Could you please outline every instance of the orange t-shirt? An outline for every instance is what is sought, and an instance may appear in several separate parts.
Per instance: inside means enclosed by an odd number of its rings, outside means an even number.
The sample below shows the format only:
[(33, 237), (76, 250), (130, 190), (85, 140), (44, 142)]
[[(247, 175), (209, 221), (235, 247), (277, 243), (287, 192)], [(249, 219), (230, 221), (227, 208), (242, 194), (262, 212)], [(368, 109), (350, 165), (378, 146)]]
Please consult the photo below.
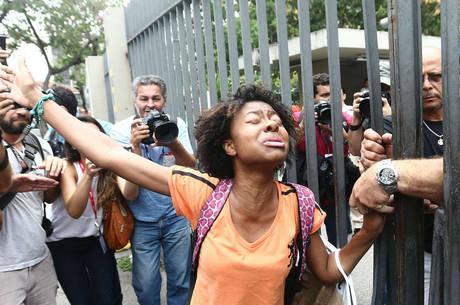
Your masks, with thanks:
[[(222, 304), (243, 305), (283, 304), (284, 298), (284, 283), (292, 265), (293, 244), (299, 231), (297, 198), (294, 189), (290, 186), (275, 181), (278, 189), (279, 205), (274, 221), (268, 231), (255, 242), (250, 243), (240, 236), (233, 224), (228, 204), (225, 205), (206, 236), (201, 246), (197, 275), (197, 279), (192, 299), (191, 305), (213, 304), (218, 305)], [(173, 203), (177, 214), (185, 216), (195, 229), (201, 209), (217, 184), (219, 179), (189, 168), (175, 166), (170, 169), (169, 186)], [(312, 234), (316, 232), (324, 221), (325, 213), (316, 207)]]

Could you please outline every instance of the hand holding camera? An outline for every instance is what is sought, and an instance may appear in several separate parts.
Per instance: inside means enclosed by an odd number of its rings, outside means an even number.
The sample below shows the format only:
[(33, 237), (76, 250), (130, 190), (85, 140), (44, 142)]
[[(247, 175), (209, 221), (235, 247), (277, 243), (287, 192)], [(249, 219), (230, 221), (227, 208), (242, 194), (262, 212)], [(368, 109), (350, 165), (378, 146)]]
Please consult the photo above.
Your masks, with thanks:
[[(147, 113), (147, 117), (140, 119), (138, 126), (141, 128), (137, 128), (138, 134), (137, 133), (138, 138), (142, 138), (141, 143), (148, 145), (153, 144), (163, 145), (167, 145), (173, 143), (176, 139), (178, 135), (178, 128), (175, 122), (169, 120), (168, 116), (154, 109)], [(148, 129), (148, 133), (144, 131)]]
[[(358, 102), (359, 112), (361, 117), (363, 121), (367, 119), (370, 123), (371, 117), (370, 98), (369, 91), (365, 91), (357, 94), (360, 94), (360, 101)], [(391, 107), (390, 105), (391, 97), (388, 93), (388, 92), (382, 90), (381, 92), (381, 96), (383, 111), (383, 115), (384, 117), (390, 115), (391, 115)], [(353, 102), (353, 106), (354, 114), (354, 116), (356, 112), (355, 109), (356, 94), (353, 96), (355, 97), (355, 101)]]

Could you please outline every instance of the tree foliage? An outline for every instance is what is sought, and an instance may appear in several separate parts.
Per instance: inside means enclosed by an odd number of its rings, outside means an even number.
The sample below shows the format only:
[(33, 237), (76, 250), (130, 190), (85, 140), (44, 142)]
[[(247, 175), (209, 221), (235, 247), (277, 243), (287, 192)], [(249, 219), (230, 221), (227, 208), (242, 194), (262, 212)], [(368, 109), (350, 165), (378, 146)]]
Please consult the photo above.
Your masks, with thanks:
[[(87, 56), (101, 54), (104, 49), (104, 42), (101, 13), (109, 5), (117, 4), (116, 1), (109, 2), (102, 0), (15, 0), (13, 1), (3, 1), (3, 6), (10, 5), (8, 15), (1, 21), (7, 30), (9, 35), (13, 40), (9, 45), (9, 49), (15, 49), (20, 43), (32, 43), (39, 48), (46, 61), (48, 72), (43, 86), (47, 87), (50, 77), (67, 71), (72, 67), (81, 65)], [(52, 59), (49, 53), (50, 48), (55, 55)]]

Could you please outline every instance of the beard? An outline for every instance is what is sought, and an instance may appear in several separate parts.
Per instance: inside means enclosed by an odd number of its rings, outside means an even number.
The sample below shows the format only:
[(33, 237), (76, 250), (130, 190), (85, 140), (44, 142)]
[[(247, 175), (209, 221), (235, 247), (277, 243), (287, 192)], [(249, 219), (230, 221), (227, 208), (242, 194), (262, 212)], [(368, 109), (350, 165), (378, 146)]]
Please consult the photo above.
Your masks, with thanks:
[(4, 120), (0, 122), (0, 126), (3, 131), (4, 132), (8, 134), (18, 135), (22, 133), (24, 129), (27, 125), (28, 123), (24, 121), (18, 123), (17, 126), (13, 125), (13, 123), (12, 123)]

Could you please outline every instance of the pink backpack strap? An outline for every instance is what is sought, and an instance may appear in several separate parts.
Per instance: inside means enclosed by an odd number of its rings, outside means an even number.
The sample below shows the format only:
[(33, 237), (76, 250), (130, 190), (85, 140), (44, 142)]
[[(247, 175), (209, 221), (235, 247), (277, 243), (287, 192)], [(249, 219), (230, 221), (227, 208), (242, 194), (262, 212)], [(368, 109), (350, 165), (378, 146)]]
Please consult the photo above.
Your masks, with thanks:
[(227, 199), (231, 189), (233, 182), (231, 179), (221, 179), (214, 190), (201, 210), (196, 229), (196, 242), (194, 248), (192, 260), (192, 264), (193, 268), (197, 268), (200, 249), (202, 243), (208, 232), (211, 228), (214, 222), (217, 218), (221, 211)]
[(301, 252), (302, 259), (301, 268), (299, 279), (300, 280), (303, 273), (307, 270), (306, 257), (306, 251), (309, 246), (310, 242), (310, 234), (312, 230), (314, 221), (314, 216), (315, 200), (314, 195), (312, 191), (306, 187), (301, 185), (292, 183), (287, 183), (295, 188), (298, 200), (298, 205), (299, 217), (301, 228), (302, 247)]

